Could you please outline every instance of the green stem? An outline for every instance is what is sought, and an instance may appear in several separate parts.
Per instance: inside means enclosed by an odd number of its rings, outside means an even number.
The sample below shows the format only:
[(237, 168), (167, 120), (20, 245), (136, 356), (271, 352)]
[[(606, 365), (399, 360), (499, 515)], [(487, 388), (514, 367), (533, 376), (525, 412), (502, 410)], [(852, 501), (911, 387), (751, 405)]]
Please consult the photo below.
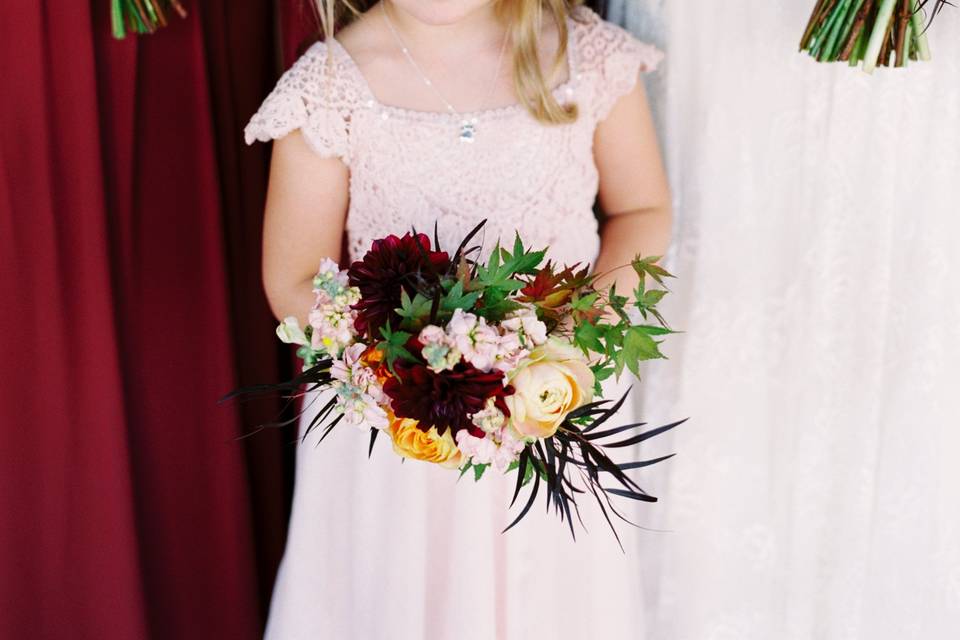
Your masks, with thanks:
[(824, 59), (824, 51), (826, 47), (826, 43), (835, 25), (840, 17), (845, 0), (841, 0), (834, 9), (815, 36), (811, 48), (811, 54), (822, 62)]
[(155, 26), (158, 22), (156, 13), (153, 6), (153, 2), (150, 0), (145, 0), (144, 5), (149, 17), (150, 23)]
[(822, 61), (830, 61), (834, 45), (838, 36), (838, 30), (841, 29), (845, 21), (846, 11), (849, 5), (849, 0), (841, 0), (838, 6), (830, 26), (826, 33), (819, 59)]
[(916, 39), (916, 44), (920, 60), (927, 61), (931, 60), (931, 54), (923, 22), (922, 14), (919, 8), (917, 0), (912, 0), (912, 10), (911, 21)]
[(912, 23), (909, 15), (911, 0), (901, 0), (901, 6), (897, 21), (897, 38), (895, 41), (897, 45), (896, 56), (896, 66), (901, 67), (905, 67), (909, 58), (910, 44), (912, 37)]
[(909, 49), (909, 56), (912, 61), (919, 61), (917, 39), (917, 34), (914, 26), (911, 19), (909, 30), (910, 28)]
[(817, 0), (817, 4), (813, 11), (800, 43), (800, 50), (803, 51), (808, 48), (810, 40), (822, 17), (823, 12), (827, 9), (826, 5), (832, 0)]
[(149, 31), (144, 21), (142, 20), (140, 12), (134, 0), (126, 0), (128, 14), (132, 17), (136, 33), (146, 33)]
[(844, 46), (850, 36), (851, 31), (854, 27), (859, 12), (865, 0), (854, 0), (854, 4), (850, 8), (842, 28), (838, 33), (839, 37), (835, 44), (831, 46), (831, 60), (837, 60), (843, 52)]
[(863, 59), (864, 52), (868, 36), (869, 35), (865, 24), (864, 26), (860, 31), (850, 57), (850, 66), (856, 67)]
[(851, 0), (852, 6), (849, 1), (844, 8), (844, 17), (842, 21), (838, 21), (828, 40), (826, 47), (826, 57), (828, 61), (835, 61), (839, 57), (840, 51), (850, 32), (858, 10), (864, 0)]
[(118, 39), (121, 39), (125, 37), (125, 29), (123, 19), (123, 13), (121, 5), (121, 0), (111, 0), (111, 20), (113, 36)]
[(884, 42), (897, 0), (882, 0), (866, 50), (864, 57), (864, 71), (869, 74), (874, 71), (878, 63), (878, 59)]

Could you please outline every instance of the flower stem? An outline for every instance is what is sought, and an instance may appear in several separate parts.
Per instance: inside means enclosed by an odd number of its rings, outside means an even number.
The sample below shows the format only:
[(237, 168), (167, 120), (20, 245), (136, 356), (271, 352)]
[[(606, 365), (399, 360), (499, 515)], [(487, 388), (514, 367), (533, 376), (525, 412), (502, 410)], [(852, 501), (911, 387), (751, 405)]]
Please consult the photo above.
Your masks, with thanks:
[(874, 26), (868, 42), (864, 58), (864, 71), (869, 74), (873, 73), (878, 63), (881, 52), (889, 36), (889, 29), (891, 25), (891, 20), (897, 0), (881, 0)]
[(859, 60), (859, 55), (855, 55), (857, 52), (857, 47), (861, 40), (865, 29), (866, 21), (868, 14), (875, 4), (875, 0), (865, 0), (860, 6), (848, 35), (839, 59), (844, 61), (851, 60), (852, 62), (851, 66), (855, 66)]
[(800, 45), (800, 50), (802, 51), (807, 49), (816, 30), (823, 18), (825, 13), (828, 9), (836, 0), (818, 0), (801, 40)]
[(865, 0), (852, 0), (852, 3), (846, 8), (843, 22), (835, 32), (831, 36), (828, 46), (828, 60), (833, 61), (840, 59), (845, 49), (845, 43), (849, 40), (852, 29), (859, 15), (859, 11)]
[(895, 41), (896, 45), (896, 66), (901, 67), (905, 66), (909, 51), (909, 42), (912, 30), (910, 26), (910, 18), (911, 0), (900, 0), (900, 8), (897, 17), (897, 28)]
[(866, 0), (852, 0), (852, 4), (847, 8), (844, 20), (840, 28), (834, 35), (831, 41), (829, 59), (832, 61), (841, 60), (845, 60), (844, 54), (850, 55), (846, 45), (853, 40), (854, 27), (860, 14), (860, 10), (864, 4)]
[(866, 26), (865, 25), (860, 28), (860, 31), (853, 45), (849, 61), (850, 66), (855, 67), (862, 61), (868, 35)]
[(111, 0), (111, 20), (113, 36), (118, 39), (124, 38), (125, 34), (125, 28), (123, 16), (123, 9), (121, 4), (121, 0)]
[(922, 13), (917, 0), (912, 0), (912, 10), (911, 21), (916, 40), (916, 44), (920, 60), (929, 61), (931, 57), (928, 40), (926, 35), (922, 17)]
[(850, 0), (842, 0), (831, 18), (832, 22), (826, 33), (820, 58), (821, 61), (828, 61), (832, 60), (833, 49), (839, 34), (840, 29), (842, 29)]
[(837, 23), (840, 21), (843, 9), (848, 0), (840, 0), (816, 35), (812, 43), (811, 54), (815, 56), (820, 61), (826, 61), (827, 45)]

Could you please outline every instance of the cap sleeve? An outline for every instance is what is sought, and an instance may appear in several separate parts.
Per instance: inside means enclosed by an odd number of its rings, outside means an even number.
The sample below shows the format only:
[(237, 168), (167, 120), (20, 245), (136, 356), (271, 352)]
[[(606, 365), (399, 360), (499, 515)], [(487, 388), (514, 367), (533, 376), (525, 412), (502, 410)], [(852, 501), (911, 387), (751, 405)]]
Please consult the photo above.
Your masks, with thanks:
[(324, 42), (315, 42), (285, 71), (244, 128), (244, 139), (247, 146), (256, 141), (266, 141), (280, 138), (299, 128), (311, 149), (322, 157), (339, 157), (349, 165), (349, 124), (355, 93), (346, 86), (348, 79), (335, 61), (327, 59), (330, 50)]
[(588, 74), (592, 78), (593, 88), (590, 109), (596, 122), (606, 118), (618, 100), (632, 90), (638, 81), (640, 73), (651, 72), (657, 69), (664, 56), (663, 52), (654, 46), (640, 40), (621, 27), (606, 21), (587, 7), (581, 5), (579, 14), (581, 19), (577, 36), (577, 45), (581, 53), (581, 72)]

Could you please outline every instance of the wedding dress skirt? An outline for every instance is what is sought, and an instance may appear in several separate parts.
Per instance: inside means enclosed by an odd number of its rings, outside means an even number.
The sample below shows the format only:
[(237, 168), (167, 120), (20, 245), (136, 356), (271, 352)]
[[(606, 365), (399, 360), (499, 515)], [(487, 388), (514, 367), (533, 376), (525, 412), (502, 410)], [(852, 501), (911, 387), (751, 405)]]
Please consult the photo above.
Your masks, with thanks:
[[(268, 640), (315, 640), (319, 638), (378, 640), (485, 640), (541, 637), (561, 640), (577, 638), (632, 639), (644, 637), (641, 584), (635, 551), (640, 537), (657, 535), (618, 523), (626, 553), (622, 552), (591, 497), (578, 499), (588, 533), (577, 527), (577, 541), (554, 513), (545, 512), (542, 492), (528, 515), (508, 533), (500, 533), (521, 509), (530, 485), (508, 512), (517, 473), (499, 474), (491, 469), (476, 483), (471, 472), (458, 479), (459, 472), (396, 456), (387, 437), (380, 436), (368, 461), (368, 432), (339, 424), (321, 444), (316, 429), (298, 446), (296, 481), (288, 542), (275, 587), (266, 636)], [(301, 431), (331, 393), (320, 391), (301, 421)], [(634, 404), (629, 398), (611, 425), (632, 421)], [(605, 397), (619, 396), (631, 382), (626, 374), (619, 383), (609, 384)], [(657, 505), (622, 504), (626, 517)], [(642, 485), (643, 472), (633, 472)]]

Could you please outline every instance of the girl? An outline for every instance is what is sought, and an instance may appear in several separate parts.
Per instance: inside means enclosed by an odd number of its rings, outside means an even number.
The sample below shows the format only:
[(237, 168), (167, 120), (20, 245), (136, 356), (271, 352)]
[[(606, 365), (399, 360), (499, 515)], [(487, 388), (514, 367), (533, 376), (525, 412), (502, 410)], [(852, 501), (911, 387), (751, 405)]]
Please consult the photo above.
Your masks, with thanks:
[[(343, 265), (361, 257), (374, 238), (415, 229), (431, 232), (436, 222), (442, 248), (451, 250), (480, 219), (487, 219), (485, 245), (520, 234), (527, 245), (550, 248), (550, 257), (559, 263), (589, 263), (624, 292), (637, 284), (630, 269), (617, 269), (638, 253), (662, 255), (667, 248), (671, 224), (668, 189), (640, 74), (655, 68), (661, 54), (572, 0), (393, 0), (353, 3), (358, 14), (321, 0), (319, 10), (328, 38), (311, 46), (283, 75), (245, 129), (246, 142), (274, 139), (264, 230), (264, 284), (276, 317), (297, 316), (304, 327), (313, 299), (311, 280), (322, 257), (338, 257)], [(267, 629), (270, 640), (331, 638), (390, 639), (638, 638), (642, 636), (642, 597), (628, 530), (623, 532), (626, 557), (604, 529), (606, 523), (583, 502), (583, 519), (590, 532), (573, 541), (555, 516), (535, 509), (520, 525), (503, 535), (514, 478), (490, 473), (475, 484), (433, 464), (402, 463), (392, 452), (375, 450), (366, 461), (367, 437), (339, 428), (316, 448), (313, 434), (299, 447), (294, 502), (286, 551), (276, 583)], [(592, 206), (598, 195), (604, 214), (599, 225)], [(624, 388), (607, 388), (607, 398)]]

